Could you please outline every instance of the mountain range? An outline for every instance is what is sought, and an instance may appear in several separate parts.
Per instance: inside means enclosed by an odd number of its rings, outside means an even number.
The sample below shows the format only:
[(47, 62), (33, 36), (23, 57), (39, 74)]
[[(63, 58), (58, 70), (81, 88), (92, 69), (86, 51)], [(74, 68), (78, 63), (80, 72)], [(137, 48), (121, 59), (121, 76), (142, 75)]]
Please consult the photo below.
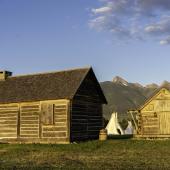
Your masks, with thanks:
[(170, 82), (165, 81), (160, 85), (158, 85), (154, 83), (144, 86), (138, 83), (131, 83), (118, 76), (115, 76), (112, 81), (108, 81), (102, 82), (100, 84), (108, 102), (108, 104), (103, 107), (104, 116), (106, 120), (110, 119), (111, 113), (114, 112), (118, 112), (118, 116), (120, 120), (128, 118), (127, 117), (127, 110), (132, 109), (138, 108), (141, 104), (143, 104), (146, 99), (158, 88), (164, 84), (170, 84)]

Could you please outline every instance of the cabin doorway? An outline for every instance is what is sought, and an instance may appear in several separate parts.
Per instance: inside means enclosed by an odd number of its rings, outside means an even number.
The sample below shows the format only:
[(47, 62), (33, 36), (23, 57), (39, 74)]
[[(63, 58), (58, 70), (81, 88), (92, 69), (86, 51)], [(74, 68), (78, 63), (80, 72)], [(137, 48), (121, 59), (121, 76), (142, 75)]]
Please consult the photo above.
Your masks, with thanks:
[(160, 134), (164, 134), (162, 135), (166, 134), (170, 134), (170, 113), (168, 112), (161, 112), (157, 115), (159, 115), (159, 122), (160, 130)]

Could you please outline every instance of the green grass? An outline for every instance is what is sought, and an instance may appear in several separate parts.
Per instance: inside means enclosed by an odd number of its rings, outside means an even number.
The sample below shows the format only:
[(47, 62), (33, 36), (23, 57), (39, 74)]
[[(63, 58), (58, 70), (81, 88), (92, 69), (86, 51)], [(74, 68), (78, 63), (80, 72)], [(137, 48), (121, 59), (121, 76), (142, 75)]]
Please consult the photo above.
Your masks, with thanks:
[(86, 142), (78, 144), (60, 145), (52, 145), (32, 144), (28, 145), (24, 144), (0, 144), (0, 169), (64, 169), (62, 170), (69, 169), (120, 169), (170, 169), (170, 140), (156, 140), (158, 141), (150, 140), (108, 140), (104, 142), (96, 141)]

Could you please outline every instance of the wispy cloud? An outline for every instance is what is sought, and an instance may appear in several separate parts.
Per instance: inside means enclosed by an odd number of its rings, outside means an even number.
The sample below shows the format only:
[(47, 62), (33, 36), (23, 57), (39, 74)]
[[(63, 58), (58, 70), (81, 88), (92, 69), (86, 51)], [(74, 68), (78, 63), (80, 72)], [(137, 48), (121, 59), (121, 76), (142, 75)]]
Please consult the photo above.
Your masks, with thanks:
[(170, 44), (170, 36), (165, 39), (160, 41), (161, 46), (162, 45), (165, 45)]
[(91, 9), (92, 18), (89, 21), (89, 27), (98, 31), (105, 31), (109, 32), (116, 38), (120, 41), (125, 39), (129, 40), (140, 39), (152, 39), (157, 40), (158, 38), (161, 45), (170, 44), (170, 0), (98, 0), (102, 2), (100, 7)]

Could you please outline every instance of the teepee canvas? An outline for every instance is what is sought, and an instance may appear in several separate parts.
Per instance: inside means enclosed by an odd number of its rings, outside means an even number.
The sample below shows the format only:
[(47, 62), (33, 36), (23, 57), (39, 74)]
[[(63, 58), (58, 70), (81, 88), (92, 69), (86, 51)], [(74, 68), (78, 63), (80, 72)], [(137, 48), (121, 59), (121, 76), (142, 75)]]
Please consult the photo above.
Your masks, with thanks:
[(125, 134), (133, 134), (133, 129), (132, 122), (130, 121), (128, 121), (128, 125), (125, 131)]
[(112, 113), (111, 117), (106, 127), (107, 130), (107, 134), (110, 135), (120, 135), (124, 134), (124, 133), (118, 121), (117, 117), (117, 113)]

